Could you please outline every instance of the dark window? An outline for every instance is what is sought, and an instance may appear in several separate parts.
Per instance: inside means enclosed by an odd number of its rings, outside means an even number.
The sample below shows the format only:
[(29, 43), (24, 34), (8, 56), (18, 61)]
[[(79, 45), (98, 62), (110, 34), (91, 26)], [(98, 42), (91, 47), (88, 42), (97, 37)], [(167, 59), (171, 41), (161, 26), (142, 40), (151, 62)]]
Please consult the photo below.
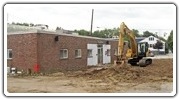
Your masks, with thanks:
[(7, 53), (7, 57), (8, 59), (12, 59), (12, 49), (8, 49)]

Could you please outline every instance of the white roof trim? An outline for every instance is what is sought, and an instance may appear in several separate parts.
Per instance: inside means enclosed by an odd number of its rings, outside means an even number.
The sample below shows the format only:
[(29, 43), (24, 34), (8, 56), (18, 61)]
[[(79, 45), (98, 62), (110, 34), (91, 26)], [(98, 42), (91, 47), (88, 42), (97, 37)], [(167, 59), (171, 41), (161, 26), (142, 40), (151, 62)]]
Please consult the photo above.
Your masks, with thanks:
[(77, 37), (84, 38), (95, 39), (104, 40), (115, 41), (119, 41), (117, 39), (113, 39), (111, 38), (107, 39), (106, 37), (106, 39), (104, 38), (92, 37), (88, 36), (76, 35), (72, 34), (58, 33), (56, 31), (48, 30), (32, 30), (28, 31), (22, 31), (12, 32), (8, 32), (7, 35), (11, 35), (22, 34), (26, 34), (31, 33), (32, 34), (37, 33), (50, 34), (59, 35), (68, 36)]
[(162, 43), (166, 43), (158, 38), (155, 38), (157, 37), (150, 35), (152, 36), (147, 37), (140, 41), (139, 42), (145, 41), (143, 40), (150, 38), (148, 37), (152, 37), (156, 39), (161, 41)]

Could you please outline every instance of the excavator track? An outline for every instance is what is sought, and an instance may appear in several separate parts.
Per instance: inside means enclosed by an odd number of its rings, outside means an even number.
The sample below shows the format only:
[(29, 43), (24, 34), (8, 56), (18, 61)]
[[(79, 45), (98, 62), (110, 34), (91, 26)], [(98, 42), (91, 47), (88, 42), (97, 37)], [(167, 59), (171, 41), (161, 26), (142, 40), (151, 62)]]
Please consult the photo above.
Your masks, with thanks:
[(148, 65), (152, 64), (152, 59), (150, 58), (132, 58), (134, 59), (129, 59), (128, 62), (130, 64), (133, 66), (135, 66), (146, 67)]
[(151, 64), (152, 63), (152, 59), (148, 58), (144, 58), (140, 60), (139, 61), (139, 66), (142, 67), (146, 67), (146, 66)]

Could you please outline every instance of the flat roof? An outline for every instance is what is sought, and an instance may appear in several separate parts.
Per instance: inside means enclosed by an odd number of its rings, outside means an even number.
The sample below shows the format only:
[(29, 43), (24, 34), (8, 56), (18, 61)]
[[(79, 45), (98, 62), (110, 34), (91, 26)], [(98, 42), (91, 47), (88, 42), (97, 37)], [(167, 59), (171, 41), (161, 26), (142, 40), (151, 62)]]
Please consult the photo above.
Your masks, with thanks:
[(30, 34), (28, 33), (32, 34), (37, 33), (47, 34), (60, 35), (67, 36), (78, 37), (82, 38), (95, 39), (102, 40), (115, 41), (119, 41), (117, 39), (109, 38), (102, 38), (87, 36), (85, 36), (72, 34), (58, 33), (57, 31), (51, 30), (43, 30), (37, 29), (33, 29), (31, 30), (20, 31), (12, 32), (8, 32), (7, 35), (11, 35), (24, 34)]

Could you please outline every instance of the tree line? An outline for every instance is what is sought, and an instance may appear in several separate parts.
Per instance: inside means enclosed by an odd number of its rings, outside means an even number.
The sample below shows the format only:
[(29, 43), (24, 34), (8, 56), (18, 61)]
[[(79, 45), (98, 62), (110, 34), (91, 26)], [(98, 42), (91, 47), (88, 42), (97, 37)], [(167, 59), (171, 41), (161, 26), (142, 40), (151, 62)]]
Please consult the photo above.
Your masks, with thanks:
[[(97, 30), (92, 33), (92, 35), (90, 35), (90, 32), (86, 30), (83, 29), (79, 30), (73, 30), (76, 32), (80, 35), (87, 36), (97, 37), (102, 38), (112, 38), (114, 36), (119, 36), (119, 28), (114, 28), (112, 29), (107, 29), (101, 30)], [(170, 33), (170, 35), (169, 35), (167, 40), (162, 37), (157, 35), (157, 33), (155, 33), (148, 31), (144, 31), (143, 34), (139, 34), (139, 31), (136, 29), (132, 29), (133, 33), (134, 33), (135, 37), (146, 37), (153, 36), (160, 39), (161, 40), (165, 42), (165, 50), (167, 54), (169, 49), (173, 52), (173, 29)], [(127, 36), (126, 38), (125, 36), (125, 40), (128, 40)], [(159, 45), (159, 44), (160, 43), (156, 44)]]

